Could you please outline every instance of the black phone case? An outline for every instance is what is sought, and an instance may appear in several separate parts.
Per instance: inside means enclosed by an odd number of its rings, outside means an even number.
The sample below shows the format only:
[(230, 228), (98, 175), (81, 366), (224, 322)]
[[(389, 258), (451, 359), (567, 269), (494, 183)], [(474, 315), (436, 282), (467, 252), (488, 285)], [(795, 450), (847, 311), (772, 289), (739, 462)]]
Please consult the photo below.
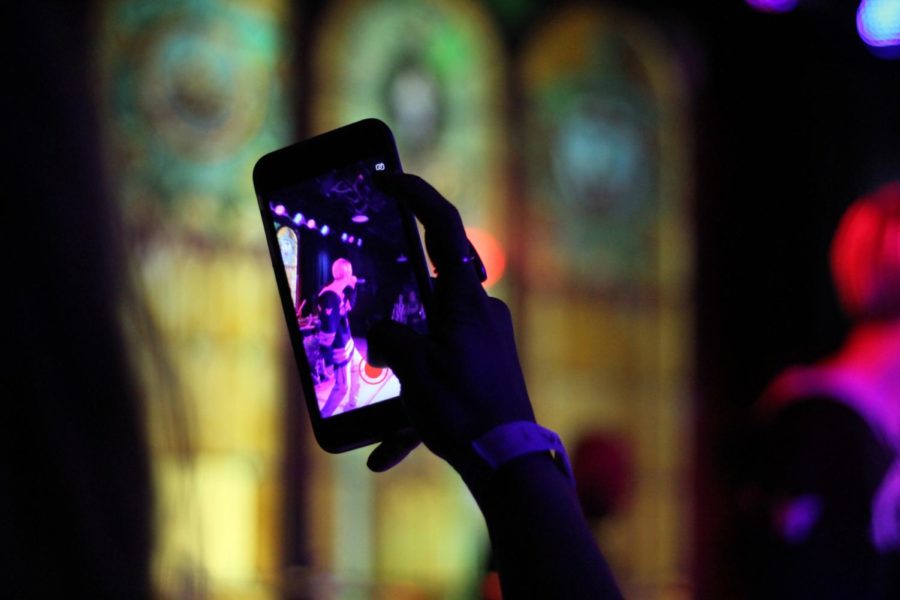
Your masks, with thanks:
[[(283, 189), (318, 176), (332, 169), (340, 168), (371, 157), (383, 157), (386, 172), (401, 172), (401, 166), (392, 133), (385, 123), (375, 119), (366, 119), (314, 137), (263, 156), (254, 167), (253, 179), (278, 288), (287, 323), (294, 356), (299, 373), (304, 397), (318, 444), (328, 452), (339, 453), (380, 441), (392, 433), (408, 429), (410, 425), (399, 397), (379, 402), (326, 418), (320, 415), (311, 368), (304, 349), (302, 334), (299, 327), (269, 207), (270, 197)], [(421, 242), (413, 216), (401, 199), (396, 199), (421, 300), (427, 316), (431, 304), (430, 281)]]

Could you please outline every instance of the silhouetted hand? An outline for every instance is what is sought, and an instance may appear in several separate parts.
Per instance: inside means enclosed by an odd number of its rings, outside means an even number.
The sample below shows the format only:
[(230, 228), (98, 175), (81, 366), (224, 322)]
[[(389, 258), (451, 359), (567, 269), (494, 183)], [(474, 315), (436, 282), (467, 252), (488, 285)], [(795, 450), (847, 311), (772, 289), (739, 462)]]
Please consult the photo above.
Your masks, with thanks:
[[(401, 396), (418, 435), (433, 452), (448, 461), (462, 476), (485, 517), (505, 598), (559, 598), (591, 600), (622, 597), (584, 519), (573, 485), (547, 452), (530, 453), (492, 472), (475, 453), (470, 442), (502, 424), (514, 421), (535, 421), (518, 361), (509, 311), (501, 301), (488, 297), (469, 258), (472, 251), (457, 210), (421, 178), (407, 175), (390, 175), (379, 182), (386, 191), (406, 202), (425, 227), (426, 248), (437, 271), (433, 303), (427, 316), (430, 333), (425, 337), (396, 322), (381, 322), (369, 334), (369, 361), (389, 365), (401, 379)], [(370, 454), (368, 464), (374, 471), (386, 470), (401, 460), (419, 442), (414, 433), (388, 438)]]
[[(425, 246), (437, 272), (431, 312), (427, 315), (430, 333), (424, 336), (394, 321), (384, 321), (374, 326), (369, 334), (369, 362), (390, 366), (401, 380), (401, 397), (416, 431), (429, 449), (446, 460), (466, 478), (478, 467), (470, 442), (503, 422), (535, 420), (517, 356), (510, 312), (502, 301), (487, 296), (470, 259), (472, 252), (458, 210), (420, 177), (403, 174), (387, 174), (379, 177), (377, 183), (383, 190), (407, 204), (425, 228)], [(368, 464), (373, 471), (384, 471), (402, 460), (419, 442), (413, 433), (388, 438), (371, 453)]]

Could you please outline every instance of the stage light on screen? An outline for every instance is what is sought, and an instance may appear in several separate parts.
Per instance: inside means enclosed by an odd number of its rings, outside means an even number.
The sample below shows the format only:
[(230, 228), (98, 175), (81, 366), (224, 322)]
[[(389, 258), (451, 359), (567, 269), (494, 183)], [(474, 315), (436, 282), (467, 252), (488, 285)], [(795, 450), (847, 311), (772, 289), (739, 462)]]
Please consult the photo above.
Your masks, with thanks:
[(301, 213), (296, 213), (293, 219), (294, 223), (299, 226), (303, 223), (304, 217)]
[(309, 219), (307, 222), (307, 227), (310, 229), (316, 229), (316, 223), (315, 219)]
[(347, 240), (349, 244), (350, 243), (354, 243), (355, 239), (356, 238), (352, 235), (350, 235)]
[(347, 242), (348, 238), (348, 234), (346, 233), (342, 233), (341, 238), (340, 238), (342, 242)]
[(321, 233), (324, 237), (325, 236), (329, 234), (330, 230), (329, 226), (326, 224), (321, 227)]
[(785, 13), (790, 11), (797, 7), (799, 0), (746, 0), (746, 3), (751, 7), (761, 12), (776, 13)]
[(351, 220), (356, 223), (365, 223), (369, 221), (369, 217), (366, 215), (362, 214), (358, 214), (353, 216)]
[(361, 247), (363, 243), (363, 242), (362, 238), (358, 238), (356, 243), (357, 247)]
[(857, 29), (862, 40), (871, 47), (878, 49), (900, 48), (900, 0), (863, 0), (858, 7), (856, 19), (857, 23)]
[(285, 206), (280, 204), (279, 204), (274, 207), (274, 210), (275, 214), (281, 216), (285, 214), (286, 210)]

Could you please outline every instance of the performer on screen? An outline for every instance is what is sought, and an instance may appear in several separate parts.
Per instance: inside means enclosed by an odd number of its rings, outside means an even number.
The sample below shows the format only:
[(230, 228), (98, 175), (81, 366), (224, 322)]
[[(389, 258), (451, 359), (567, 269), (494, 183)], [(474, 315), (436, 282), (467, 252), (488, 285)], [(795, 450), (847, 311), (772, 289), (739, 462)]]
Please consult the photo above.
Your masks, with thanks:
[(339, 258), (332, 265), (333, 280), (320, 291), (317, 298), (320, 322), (319, 342), (321, 351), (333, 368), (334, 385), (321, 411), (324, 418), (333, 415), (344, 399), (348, 397), (345, 410), (356, 408), (359, 397), (359, 367), (361, 357), (355, 346), (351, 333), (348, 316), (356, 301), (356, 289), (357, 277), (353, 275), (352, 264), (347, 259)]

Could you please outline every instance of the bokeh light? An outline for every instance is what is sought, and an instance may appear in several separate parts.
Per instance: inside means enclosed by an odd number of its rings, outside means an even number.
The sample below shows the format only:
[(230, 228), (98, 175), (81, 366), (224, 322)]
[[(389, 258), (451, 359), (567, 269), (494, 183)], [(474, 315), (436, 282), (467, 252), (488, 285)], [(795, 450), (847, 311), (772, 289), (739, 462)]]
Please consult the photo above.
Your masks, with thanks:
[(483, 229), (472, 227), (467, 227), (466, 232), (467, 236), (481, 258), (487, 272), (487, 278), (483, 286), (488, 289), (500, 280), (505, 272), (506, 264), (506, 260), (505, 251), (494, 235)]
[(751, 7), (761, 12), (776, 13), (784, 13), (789, 12), (797, 7), (799, 0), (746, 0), (746, 3)]
[(857, 29), (862, 40), (871, 47), (884, 49), (891, 48), (900, 48), (900, 0), (864, 0), (860, 3), (857, 13)]

